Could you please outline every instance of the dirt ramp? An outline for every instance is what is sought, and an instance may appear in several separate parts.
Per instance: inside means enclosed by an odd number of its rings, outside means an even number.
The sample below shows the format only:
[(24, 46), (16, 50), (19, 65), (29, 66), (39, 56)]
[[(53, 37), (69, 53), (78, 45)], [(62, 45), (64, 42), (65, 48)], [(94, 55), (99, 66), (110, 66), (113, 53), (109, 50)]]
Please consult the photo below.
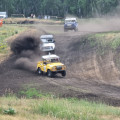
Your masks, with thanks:
[(106, 54), (101, 55), (98, 51), (98, 50), (97, 46), (93, 47), (92, 48), (89, 42), (86, 37), (81, 38), (79, 37), (74, 37), (72, 40), (74, 41), (72, 42), (68, 45), (68, 49), (66, 59), (68, 59), (68, 65), (69, 75), (72, 77), (79, 78), (83, 80), (91, 80), (96, 81), (107, 84), (116, 85), (120, 85), (120, 79), (119, 81), (120, 75), (120, 71), (117, 66), (114, 60), (115, 58), (115, 52), (109, 49)]
[[(90, 54), (85, 57), (85, 56), (81, 58), (80, 57), (80, 61), (72, 64), (69, 69), (70, 69), (70, 73), (72, 77), (73, 75), (75, 78), (79, 78), (85, 80), (91, 80), (95, 81), (94, 80), (102, 83), (114, 85), (120, 85), (120, 79), (119, 81), (120, 73), (120, 72), (115, 65), (114, 61), (112, 61), (114, 60), (108, 57), (110, 56), (106, 56), (104, 59), (99, 56), (95, 55), (97, 54), (91, 55), (91, 53), (88, 53)], [(72, 72), (73, 71), (75, 72)]]

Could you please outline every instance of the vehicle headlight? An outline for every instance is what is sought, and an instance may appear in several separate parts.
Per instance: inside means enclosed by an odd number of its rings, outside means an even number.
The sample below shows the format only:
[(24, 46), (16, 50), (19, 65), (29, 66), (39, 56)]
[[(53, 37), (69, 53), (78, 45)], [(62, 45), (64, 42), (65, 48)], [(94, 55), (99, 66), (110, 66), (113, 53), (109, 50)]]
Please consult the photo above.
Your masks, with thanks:
[(66, 66), (63, 66), (64, 71), (66, 68)]

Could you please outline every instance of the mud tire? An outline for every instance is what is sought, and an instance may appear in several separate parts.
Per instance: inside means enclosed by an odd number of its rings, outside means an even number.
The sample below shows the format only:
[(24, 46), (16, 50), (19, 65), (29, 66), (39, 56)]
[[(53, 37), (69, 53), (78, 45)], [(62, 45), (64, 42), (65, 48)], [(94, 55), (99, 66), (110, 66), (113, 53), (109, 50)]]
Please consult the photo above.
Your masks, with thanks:
[(41, 68), (40, 68), (37, 69), (37, 74), (40, 75), (44, 74), (43, 73), (41, 70)]
[(66, 71), (64, 71), (61, 73), (64, 78), (66, 75)]
[(47, 76), (52, 78), (53, 76), (53, 74), (51, 70), (48, 70), (47, 72)]

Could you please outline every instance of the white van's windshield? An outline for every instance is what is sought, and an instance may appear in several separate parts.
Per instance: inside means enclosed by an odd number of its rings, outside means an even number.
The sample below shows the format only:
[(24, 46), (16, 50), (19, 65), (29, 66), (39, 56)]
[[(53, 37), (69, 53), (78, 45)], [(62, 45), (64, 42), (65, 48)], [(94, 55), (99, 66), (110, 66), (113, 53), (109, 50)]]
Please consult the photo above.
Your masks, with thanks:
[(42, 39), (40, 40), (44, 43), (53, 43), (55, 41), (52, 39)]
[(6, 15), (6, 12), (0, 12), (0, 15)]

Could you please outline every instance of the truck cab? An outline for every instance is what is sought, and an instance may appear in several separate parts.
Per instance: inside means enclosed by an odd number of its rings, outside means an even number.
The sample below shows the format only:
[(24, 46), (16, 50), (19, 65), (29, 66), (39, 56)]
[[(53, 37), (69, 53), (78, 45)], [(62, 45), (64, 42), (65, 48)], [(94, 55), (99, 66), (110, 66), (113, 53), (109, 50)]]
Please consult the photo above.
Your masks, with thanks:
[(7, 12), (0, 12), (0, 19), (3, 19), (8, 17), (7, 14)]

